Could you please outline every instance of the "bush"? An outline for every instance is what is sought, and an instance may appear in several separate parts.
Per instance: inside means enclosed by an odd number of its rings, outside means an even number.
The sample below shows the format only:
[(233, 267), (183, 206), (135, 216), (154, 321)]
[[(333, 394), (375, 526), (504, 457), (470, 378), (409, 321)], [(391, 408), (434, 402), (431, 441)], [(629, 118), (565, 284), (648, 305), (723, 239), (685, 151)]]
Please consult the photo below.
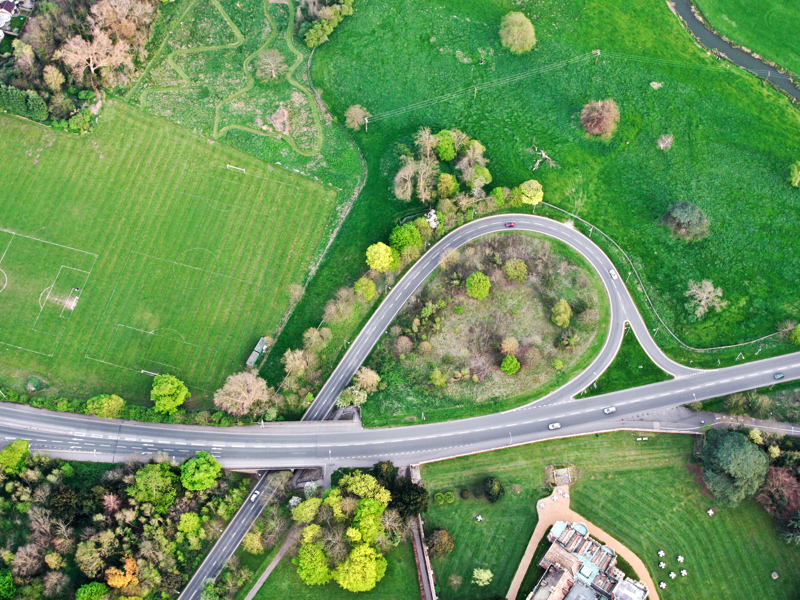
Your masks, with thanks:
[(503, 360), (501, 366), (501, 371), (509, 375), (513, 375), (519, 371), (521, 366), (518, 360), (512, 355), (507, 355)]
[(505, 489), (497, 477), (489, 476), (484, 481), (484, 489), (487, 498), (490, 502), (494, 503), (500, 500), (505, 495)]
[(796, 345), (800, 346), (800, 325), (798, 325), (793, 331), (790, 336), (790, 339), (793, 344)]
[(504, 265), (502, 270), (508, 279), (512, 281), (521, 282), (526, 278), (528, 271), (526, 263), (520, 259), (509, 259)]
[(475, 272), (468, 277), (466, 281), (466, 288), (468, 295), (478, 300), (482, 300), (488, 296), (491, 287), (491, 283), (488, 277), (481, 272)]
[(440, 557), (450, 553), (454, 547), (454, 539), (450, 533), (443, 529), (436, 529), (430, 536), (427, 541), (427, 543), (431, 556), (436, 557)]
[(514, 54), (521, 54), (529, 52), (536, 43), (535, 30), (530, 20), (522, 12), (510, 12), (504, 16), (501, 22), (500, 35), (502, 45)]
[(465, 500), (469, 499), (471, 494), (470, 495), (470, 491), (467, 489), (463, 489), (460, 493), (460, 497)]
[(684, 201), (673, 204), (662, 218), (661, 222), (670, 228), (675, 235), (689, 239), (696, 239), (705, 236), (708, 232), (709, 220), (699, 207), (692, 203)]
[(793, 187), (800, 188), (800, 160), (791, 166), (790, 173), (790, 182)]
[(444, 499), (446, 503), (450, 504), (454, 502), (455, 497), (452, 491), (446, 491), (444, 495)]
[(367, 277), (363, 277), (356, 281), (353, 289), (356, 294), (357, 295), (367, 301), (370, 301), (375, 298), (377, 291), (374, 281)]
[(620, 118), (619, 108), (614, 101), (610, 99), (599, 101), (593, 101), (584, 106), (581, 113), (581, 122), (586, 132), (591, 135), (609, 139), (615, 131)]
[(482, 499), (485, 495), (483, 486), (477, 485), (476, 486), (472, 488), (472, 495), (477, 499)]
[(443, 505), (445, 501), (444, 493), (438, 492), (434, 495), (434, 500), (435, 504), (439, 505)]

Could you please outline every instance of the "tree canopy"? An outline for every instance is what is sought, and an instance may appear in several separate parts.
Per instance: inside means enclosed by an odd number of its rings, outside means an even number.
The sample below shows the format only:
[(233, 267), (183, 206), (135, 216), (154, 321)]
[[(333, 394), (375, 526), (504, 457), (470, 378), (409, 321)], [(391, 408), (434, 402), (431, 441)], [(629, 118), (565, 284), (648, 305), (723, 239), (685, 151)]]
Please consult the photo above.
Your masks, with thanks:
[(137, 471), (134, 484), (128, 488), (128, 493), (139, 503), (149, 503), (153, 505), (155, 512), (164, 513), (171, 507), (175, 500), (178, 481), (177, 475), (171, 472), (169, 463), (161, 463), (149, 464)]
[(116, 395), (109, 395), (105, 394), (89, 399), (85, 410), (86, 414), (93, 414), (101, 418), (105, 418), (110, 419), (119, 417), (125, 405), (125, 401), (120, 397)]
[(519, 186), (521, 194), (522, 203), (535, 206), (543, 200), (543, 186), (536, 180), (529, 180), (524, 182)]
[(509, 259), (503, 266), (503, 271), (507, 278), (512, 281), (520, 282), (524, 281), (528, 273), (527, 265), (523, 259)]
[(766, 454), (757, 446), (749, 441), (743, 434), (729, 430), (713, 429), (706, 434), (700, 457), (703, 462), (703, 480), (719, 502), (735, 507), (746, 498), (755, 494), (765, 479), (769, 464)]
[(208, 489), (214, 486), (221, 471), (222, 467), (213, 455), (205, 451), (196, 452), (196, 457), (185, 462), (181, 467), (181, 482), (186, 489), (194, 491), (198, 491)]
[(158, 412), (165, 414), (174, 414), (189, 396), (189, 391), (183, 382), (174, 376), (167, 374), (155, 376), (151, 393), (151, 399), (155, 405), (154, 409)]
[(491, 287), (491, 283), (488, 277), (481, 272), (474, 272), (466, 279), (466, 289), (469, 296), (478, 300), (482, 300), (488, 296)]
[(371, 545), (363, 543), (355, 546), (345, 561), (339, 564), (333, 572), (333, 578), (344, 589), (353, 592), (360, 592), (372, 590), (385, 574), (387, 563), (386, 559)]
[(394, 259), (391, 248), (382, 242), (377, 243), (369, 246), (366, 252), (366, 261), (370, 268), (380, 272), (385, 272), (391, 270)]
[(503, 359), (501, 366), (501, 370), (508, 375), (512, 375), (516, 373), (520, 370), (521, 366), (517, 358), (510, 354)]
[(328, 564), (328, 560), (321, 546), (317, 544), (303, 544), (300, 549), (297, 558), (293, 560), (294, 564), (298, 567), (298, 574), (303, 582), (307, 585), (323, 585), (329, 582), (332, 578), (332, 574)]
[(500, 35), (502, 45), (514, 54), (522, 54), (530, 51), (536, 43), (535, 29), (533, 25), (526, 15), (520, 12), (510, 12), (504, 16), (501, 22)]
[(29, 443), (27, 440), (15, 440), (6, 446), (0, 453), (0, 466), (7, 475), (14, 475), (19, 473), (25, 465), (26, 460), (30, 456)]
[(267, 382), (251, 371), (243, 371), (228, 376), (223, 387), (217, 390), (213, 400), (216, 407), (238, 417), (257, 411), (262, 411), (272, 407), (276, 402), (276, 394), (274, 389), (267, 386)]
[(370, 301), (374, 299), (377, 293), (376, 286), (373, 280), (367, 277), (361, 277), (354, 285), (354, 292), (360, 297), (367, 301)]
[(409, 246), (422, 246), (422, 240), (421, 235), (417, 227), (410, 222), (394, 228), (390, 235), (389, 241), (391, 246), (397, 250), (400, 251)]
[(562, 298), (553, 306), (551, 314), (551, 320), (555, 325), (564, 329), (568, 327), (569, 325), (572, 314), (572, 309), (564, 298)]
[(12, 600), (16, 593), (16, 588), (13, 582), (13, 577), (11, 571), (7, 569), (0, 571), (0, 600)]
[(484, 479), (484, 490), (489, 501), (493, 503), (498, 501), (505, 495), (505, 491), (504, 487), (497, 477), (491, 476)]
[(77, 591), (75, 596), (75, 600), (104, 600), (109, 597), (110, 589), (106, 584), (99, 582), (91, 582), (93, 583), (86, 584), (80, 587)]

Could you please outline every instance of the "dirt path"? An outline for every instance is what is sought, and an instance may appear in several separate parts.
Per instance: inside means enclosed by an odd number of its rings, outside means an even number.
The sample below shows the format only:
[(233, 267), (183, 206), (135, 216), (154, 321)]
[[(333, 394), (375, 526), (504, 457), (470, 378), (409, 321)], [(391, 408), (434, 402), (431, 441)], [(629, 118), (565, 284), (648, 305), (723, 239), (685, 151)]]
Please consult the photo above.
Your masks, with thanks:
[(534, 531), (506, 596), (507, 600), (516, 600), (520, 587), (538, 546), (546, 531), (557, 521), (582, 522), (588, 527), (590, 535), (613, 548), (616, 553), (627, 561), (634, 569), (640, 581), (649, 588), (649, 600), (659, 600), (658, 589), (645, 566), (638, 556), (620, 542), (570, 509), (569, 489), (566, 485), (555, 489), (552, 496), (537, 502), (538, 522)]
[(280, 549), (268, 566), (255, 583), (246, 596), (244, 600), (253, 600), (253, 599), (281, 560), (287, 552), (297, 537), (305, 527), (300, 525), (295, 525), (288, 533)]

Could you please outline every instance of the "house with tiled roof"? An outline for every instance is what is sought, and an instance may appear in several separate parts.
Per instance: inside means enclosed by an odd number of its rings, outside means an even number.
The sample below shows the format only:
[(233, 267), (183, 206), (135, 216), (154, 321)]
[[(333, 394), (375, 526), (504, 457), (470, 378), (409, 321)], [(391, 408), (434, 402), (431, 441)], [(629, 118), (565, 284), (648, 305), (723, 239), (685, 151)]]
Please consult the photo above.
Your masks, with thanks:
[(640, 582), (627, 578), (623, 572), (616, 567), (617, 556), (614, 550), (591, 537), (585, 524), (559, 521), (553, 525), (547, 539), (552, 544), (538, 565), (546, 571), (526, 600), (645, 600), (649, 592), (646, 586)]

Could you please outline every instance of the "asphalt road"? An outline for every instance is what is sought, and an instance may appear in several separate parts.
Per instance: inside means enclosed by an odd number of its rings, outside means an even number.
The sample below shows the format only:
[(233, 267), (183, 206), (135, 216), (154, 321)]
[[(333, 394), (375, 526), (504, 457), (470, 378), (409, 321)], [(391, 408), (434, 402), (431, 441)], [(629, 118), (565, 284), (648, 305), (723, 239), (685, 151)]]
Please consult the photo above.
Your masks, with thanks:
[[(685, 368), (664, 356), (651, 338), (621, 279), (614, 279), (609, 272), (613, 267), (609, 259), (585, 236), (555, 221), (531, 216), (509, 215), (476, 220), (441, 239), (398, 283), (358, 337), (320, 394), (308, 419), (323, 416), (389, 324), (407, 297), (437, 266), (440, 256), (471, 239), (495, 231), (505, 231), (504, 222), (514, 220), (517, 230), (537, 231), (559, 238), (580, 251), (597, 270), (610, 294), (612, 314), (609, 337), (599, 356), (588, 369), (566, 385), (532, 404), (507, 412), (449, 422), (368, 431), (351, 422), (321, 422), (275, 423), (260, 427), (223, 428), (125, 422), (65, 413), (54, 413), (19, 405), (3, 404), (0, 413), (0, 440), (29, 439), (33, 449), (76, 460), (124, 461), (128, 456), (164, 452), (179, 460), (203, 449), (213, 453), (226, 468), (275, 468), (319, 466), (329, 470), (338, 466), (368, 465), (387, 457), (399, 464), (416, 463), (569, 435), (633, 427), (644, 414), (700, 400), (774, 384), (773, 373), (784, 372), (784, 381), (800, 379), (800, 352), (709, 371)], [(629, 322), (644, 348), (658, 365), (677, 376), (672, 380), (590, 398), (574, 399), (574, 395), (589, 386), (612, 361), (622, 339), (625, 321)], [(606, 416), (601, 410), (607, 406), (617, 406), (617, 413)], [(558, 421), (563, 427), (549, 431), (548, 424)]]

